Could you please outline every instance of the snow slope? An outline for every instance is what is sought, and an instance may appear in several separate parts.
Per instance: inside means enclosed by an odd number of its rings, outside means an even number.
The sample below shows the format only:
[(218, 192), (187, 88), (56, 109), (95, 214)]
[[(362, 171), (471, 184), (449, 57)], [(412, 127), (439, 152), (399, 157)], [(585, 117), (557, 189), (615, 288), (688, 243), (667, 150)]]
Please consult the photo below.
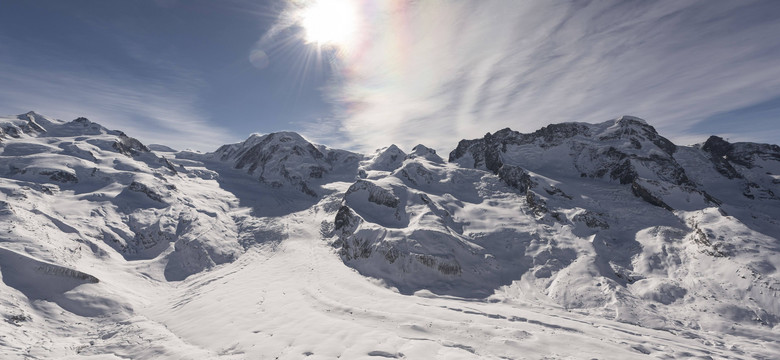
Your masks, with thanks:
[(551, 125), (529, 135), (505, 129), (479, 139), (461, 141), (446, 161), (423, 144), (405, 152), (393, 145), (368, 156), (312, 144), (296, 133), (256, 135), (208, 154), (178, 152), (163, 145), (145, 146), (135, 139), (82, 118), (66, 122), (31, 113), (0, 119), (0, 317), (0, 358), (296, 359), (367, 358), (449, 359), (594, 358), (774, 358), (780, 351), (778, 342), (780, 239), (780, 148), (770, 144), (730, 143), (715, 137), (693, 147), (674, 146), (640, 118), (624, 117), (599, 124), (570, 123)]

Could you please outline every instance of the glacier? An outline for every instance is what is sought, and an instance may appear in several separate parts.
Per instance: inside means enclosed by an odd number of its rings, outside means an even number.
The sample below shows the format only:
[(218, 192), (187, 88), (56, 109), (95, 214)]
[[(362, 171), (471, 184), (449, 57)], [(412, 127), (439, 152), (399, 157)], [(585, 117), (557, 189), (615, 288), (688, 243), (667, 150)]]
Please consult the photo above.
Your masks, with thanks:
[(771, 144), (731, 143), (716, 136), (692, 146), (676, 146), (639, 117), (624, 116), (597, 124), (571, 122), (551, 125), (527, 134), (505, 129), (459, 142), (446, 157), (421, 144), (405, 152), (393, 144), (366, 155), (314, 144), (295, 132), (257, 134), (209, 153), (178, 151), (161, 144), (150, 145), (82, 117), (66, 122), (32, 112), (0, 118), (0, 313), (0, 357), (7, 359), (89, 359), (404, 358), (414, 359), (629, 358), (774, 358), (780, 351), (777, 340), (780, 323), (780, 147)]

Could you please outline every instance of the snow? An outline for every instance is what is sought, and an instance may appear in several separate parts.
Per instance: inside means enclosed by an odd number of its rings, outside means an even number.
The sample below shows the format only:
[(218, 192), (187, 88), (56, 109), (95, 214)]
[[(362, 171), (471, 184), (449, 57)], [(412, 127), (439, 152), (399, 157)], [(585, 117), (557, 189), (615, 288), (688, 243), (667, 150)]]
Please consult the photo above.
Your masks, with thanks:
[[(593, 126), (576, 122), (574, 129), (588, 128), (590, 133), (508, 144), (499, 159), (529, 178), (526, 188), (517, 188), (482, 166), (476, 169), (472, 152), (449, 163), (421, 144), (407, 154), (393, 145), (366, 156), (312, 144), (293, 132), (257, 135), (209, 154), (178, 152), (163, 146), (145, 147), (133, 139), (89, 121), (64, 122), (32, 113), (0, 119), (0, 317), (0, 358), (120, 359), (266, 359), (400, 358), (413, 359), (592, 358), (774, 358), (780, 351), (777, 338), (780, 321), (778, 236), (780, 232), (777, 176), (780, 169), (770, 146), (736, 145), (749, 162), (732, 164), (744, 177), (728, 179), (716, 170), (708, 154), (699, 147), (679, 147), (670, 155), (645, 122), (629, 116)], [(638, 176), (624, 185), (608, 176), (584, 176), (620, 163), (601, 160), (610, 147), (630, 155)], [(656, 206), (635, 194), (634, 184), (673, 210)], [(677, 182), (677, 168), (683, 169), (690, 182)]]

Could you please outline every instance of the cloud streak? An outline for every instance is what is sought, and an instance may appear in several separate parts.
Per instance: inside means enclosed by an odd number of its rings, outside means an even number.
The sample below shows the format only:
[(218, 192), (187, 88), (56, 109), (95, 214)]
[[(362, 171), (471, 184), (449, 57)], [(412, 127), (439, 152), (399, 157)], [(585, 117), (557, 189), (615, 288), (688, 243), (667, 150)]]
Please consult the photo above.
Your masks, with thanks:
[(4, 113), (22, 113), (32, 110), (48, 116), (68, 120), (83, 116), (108, 128), (120, 130), (147, 143), (160, 143), (180, 149), (189, 148), (202, 151), (212, 151), (222, 144), (237, 140), (234, 136), (207, 117), (200, 107), (198, 91), (206, 85), (196, 73), (176, 64), (164, 60), (135, 43), (117, 36), (114, 42), (121, 51), (118, 56), (124, 56), (125, 61), (141, 65), (136, 72), (124, 67), (116, 67), (113, 63), (82, 57), (74, 57), (72, 53), (64, 53), (42, 43), (35, 46), (9, 40), (10, 49), (14, 49), (15, 54), (6, 53), (0, 57), (0, 106)]
[[(327, 91), (346, 135), (358, 149), (367, 150), (392, 142), (408, 148), (419, 142), (449, 152), (458, 139), (481, 137), (484, 133), (506, 127), (530, 132), (546, 124), (567, 121), (599, 122), (625, 114), (641, 116), (674, 141), (688, 141), (700, 135), (701, 142), (706, 138), (695, 125), (712, 115), (758, 103), (780, 95), (780, 21), (780, 6), (770, 1), (643, 1), (639, 2), (571, 1), (508, 2), (499, 0), (461, 1), (387, 2), (364, 13), (370, 18), (362, 32), (369, 34), (361, 46), (340, 56), (341, 75)], [(758, 141), (773, 141), (768, 138), (754, 138)]]
[(134, 79), (105, 78), (93, 75), (85, 77), (67, 72), (47, 71), (28, 71), (3, 65), (0, 69), (0, 79), (5, 85), (0, 91), (0, 107), (7, 111), (21, 113), (31, 110), (68, 121), (82, 115), (109, 128), (121, 130), (148, 143), (160, 143), (180, 149), (193, 148), (203, 151), (210, 151), (234, 138), (225, 131), (208, 123), (197, 109), (193, 95), (169, 83), (150, 81), (140, 82)]

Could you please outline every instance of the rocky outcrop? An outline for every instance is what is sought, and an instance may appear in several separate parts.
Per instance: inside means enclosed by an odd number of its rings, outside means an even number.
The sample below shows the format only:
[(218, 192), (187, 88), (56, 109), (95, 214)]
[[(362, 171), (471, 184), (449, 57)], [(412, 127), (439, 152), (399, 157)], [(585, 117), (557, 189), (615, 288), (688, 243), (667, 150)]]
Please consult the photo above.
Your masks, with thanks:
[(116, 141), (113, 143), (112, 147), (118, 152), (128, 156), (134, 156), (140, 153), (149, 153), (150, 151), (148, 148), (135, 138), (129, 137), (123, 133), (120, 132)]
[(435, 175), (427, 169), (422, 165), (416, 162), (408, 162), (398, 171), (398, 175), (413, 185), (428, 185), (433, 184), (438, 181)]
[(731, 143), (717, 136), (711, 136), (707, 140), (700, 148), (706, 152), (718, 172), (729, 178), (743, 178), (742, 174), (735, 168), (735, 165), (750, 169), (756, 166), (756, 162), (760, 160), (769, 161), (780, 161), (780, 146), (776, 145), (752, 143)]
[(764, 164), (769, 164), (780, 161), (780, 146), (767, 144), (749, 143), (742, 142), (738, 143), (731, 143), (718, 136), (711, 136), (700, 147), (710, 160), (715, 170), (728, 179), (736, 179), (742, 181), (743, 194), (746, 198), (753, 199), (759, 198), (768, 199), (778, 199), (775, 192), (777, 184), (780, 184), (780, 180), (773, 176), (771, 169), (761, 170)]
[(730, 143), (723, 139), (717, 136), (711, 136), (700, 148), (710, 154), (713, 161), (724, 160), (729, 163), (743, 166), (749, 169), (753, 168), (757, 160), (763, 160), (780, 161), (780, 146), (768, 144), (750, 143), (740, 142), (742, 143)]
[(584, 211), (579, 213), (572, 218), (573, 221), (578, 222), (584, 223), (587, 227), (596, 229), (600, 229), (605, 230), (610, 228), (608, 223), (603, 219), (603, 214), (596, 214), (589, 211)]
[(449, 161), (491, 171), (508, 185), (525, 193), (531, 185), (531, 178), (527, 175), (528, 170), (548, 173), (553, 168), (562, 176), (570, 177), (575, 176), (605, 180), (631, 186), (634, 195), (659, 206), (663, 202), (656, 201), (659, 197), (635, 182), (641, 178), (668, 183), (677, 186), (692, 189), (697, 186), (688, 178), (685, 169), (673, 158), (677, 148), (672, 142), (658, 134), (654, 128), (638, 117), (624, 116), (617, 119), (599, 124), (571, 123), (553, 124), (529, 134), (524, 134), (508, 129), (504, 129), (475, 140), (462, 140), (450, 154)]
[(455, 150), (450, 153), (448, 161), (453, 162), (468, 155), (472, 158), (473, 162), (469, 166), (488, 170), (496, 174), (503, 164), (500, 154), (502, 150), (506, 151), (506, 146), (510, 144), (523, 144), (529, 142), (529, 136), (519, 133), (508, 128), (505, 128), (493, 134), (487, 133), (482, 139), (468, 140), (461, 140)]
[(10, 216), (15, 214), (15, 212), (12, 205), (6, 201), (4, 201), (0, 200), (0, 216)]
[(638, 197), (653, 205), (657, 206), (670, 211), (673, 211), (674, 209), (668, 205), (661, 199), (655, 195), (649, 190), (637, 181), (633, 181), (631, 184), (631, 189), (633, 194)]
[(518, 166), (504, 164), (498, 171), (498, 177), (509, 186), (518, 190), (522, 193), (526, 193), (529, 188), (533, 185), (533, 181), (527, 171)]
[(16, 120), (11, 122), (6, 122), (0, 123), (0, 141), (4, 137), (19, 138), (23, 135), (33, 135), (45, 133), (48, 131), (38, 122), (48, 122), (47, 120), (37, 113), (30, 111), (30, 112), (16, 116)]
[(367, 200), (372, 203), (394, 209), (398, 207), (400, 200), (393, 193), (366, 180), (359, 180), (349, 187), (345, 195), (345, 199), (350, 198), (353, 194), (365, 191), (368, 195)]
[(127, 188), (128, 190), (145, 194), (148, 198), (161, 203), (164, 203), (162, 196), (144, 184), (139, 182), (133, 181)]
[(450, 154), (449, 162), (459, 162), (466, 157), (471, 158), (471, 163), (467, 165), (488, 170), (498, 174), (499, 169), (506, 164), (527, 167), (522, 160), (508, 155), (516, 149), (536, 148), (537, 153), (551, 152), (556, 147), (558, 152), (570, 154), (568, 158), (564, 157), (556, 160), (571, 163), (576, 174), (583, 177), (604, 178), (617, 181), (623, 184), (629, 184), (636, 178), (640, 168), (652, 170), (657, 178), (677, 184), (690, 184), (685, 172), (672, 156), (677, 147), (667, 139), (659, 135), (654, 128), (642, 120), (634, 117), (624, 116), (615, 120), (599, 124), (569, 123), (549, 125), (533, 133), (523, 134), (507, 128), (475, 140), (462, 140)]
[(52, 180), (57, 182), (64, 183), (78, 183), (78, 178), (72, 173), (60, 170), (48, 170), (39, 172), (39, 174), (47, 176)]

